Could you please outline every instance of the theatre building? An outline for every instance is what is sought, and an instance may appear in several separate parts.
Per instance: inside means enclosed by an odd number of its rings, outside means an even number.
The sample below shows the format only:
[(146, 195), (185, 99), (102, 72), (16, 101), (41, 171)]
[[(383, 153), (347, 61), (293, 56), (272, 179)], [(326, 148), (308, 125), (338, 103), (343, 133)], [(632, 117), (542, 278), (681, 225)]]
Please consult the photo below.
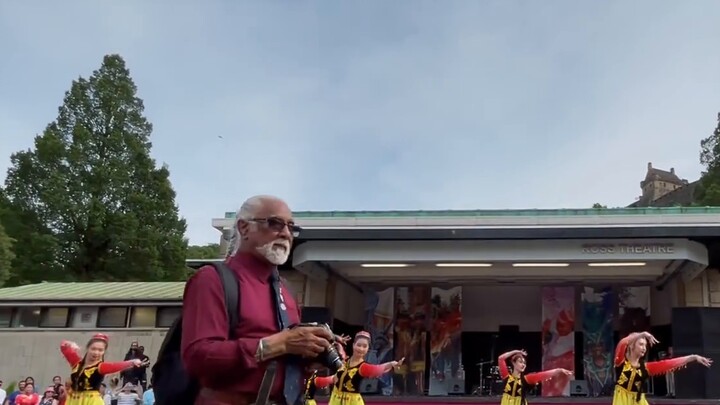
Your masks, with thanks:
[[(381, 360), (405, 357), (410, 367), (400, 376), (366, 386), (367, 391), (409, 395), (498, 394), (496, 356), (509, 349), (520, 348), (528, 350), (529, 371), (558, 367), (574, 370), (577, 381), (559, 381), (543, 385), (541, 396), (611, 395), (613, 387), (611, 360), (618, 338), (633, 331), (650, 330), (662, 342), (650, 351), (649, 361), (666, 355), (670, 345), (676, 356), (699, 352), (720, 359), (720, 208), (629, 208), (623, 209), (369, 212), (297, 212), (294, 219), (304, 228), (291, 256), (292, 267), (304, 275), (302, 297), (305, 308), (328, 307), (337, 330), (350, 333), (360, 328), (371, 329)], [(693, 365), (677, 374), (677, 397), (720, 398), (719, 373)], [(234, 212), (212, 222), (226, 237), (234, 221)], [(665, 378), (655, 378), (647, 389), (657, 395), (665, 395)]]

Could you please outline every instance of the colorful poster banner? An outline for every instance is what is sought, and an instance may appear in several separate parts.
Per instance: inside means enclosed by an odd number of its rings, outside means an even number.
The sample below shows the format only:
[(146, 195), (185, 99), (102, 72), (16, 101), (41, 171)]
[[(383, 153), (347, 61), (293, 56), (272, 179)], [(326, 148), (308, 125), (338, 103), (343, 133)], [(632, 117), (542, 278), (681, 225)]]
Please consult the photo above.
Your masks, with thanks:
[(633, 332), (649, 331), (651, 326), (650, 319), (651, 312), (650, 305), (650, 287), (646, 286), (638, 287), (625, 287), (621, 288), (618, 294), (619, 306), (618, 304), (620, 325), (619, 328), (620, 338), (624, 337)]
[[(393, 322), (395, 314), (394, 308), (395, 294), (394, 288), (388, 288), (379, 292), (372, 290), (365, 291), (365, 307), (366, 319), (364, 327), (366, 331), (370, 332), (373, 340), (371, 348), (367, 356), (367, 361), (372, 364), (380, 364), (394, 360), (394, 337)], [(393, 382), (392, 373), (384, 375), (378, 379), (378, 387), (383, 395), (388, 396), (393, 394)]]
[(613, 395), (614, 383), (613, 354), (614, 348), (613, 331), (615, 307), (615, 295), (611, 287), (599, 288), (585, 287), (582, 296), (582, 321), (584, 340), (583, 364), (584, 368), (584, 378), (588, 385), (589, 395), (594, 397), (603, 396), (609, 396)]
[(450, 289), (432, 288), (431, 295), (430, 353), (431, 359), (431, 370), (429, 382), (429, 395), (463, 394), (465, 390), (464, 371), (462, 365), (461, 338), (462, 328), (462, 287), (455, 287)]
[(395, 358), (405, 358), (404, 365), (395, 373), (394, 388), (395, 395), (424, 395), (425, 387), (426, 354), (427, 346), (428, 328), (430, 309), (430, 287), (398, 287), (395, 293), (395, 340)]
[[(574, 361), (575, 343), (574, 339), (575, 323), (575, 287), (542, 287), (542, 338), (543, 348), (542, 369), (547, 370), (555, 368), (563, 368), (574, 371)], [(569, 396), (569, 383), (572, 378), (571, 376), (563, 376), (543, 382), (541, 390), (544, 397)]]

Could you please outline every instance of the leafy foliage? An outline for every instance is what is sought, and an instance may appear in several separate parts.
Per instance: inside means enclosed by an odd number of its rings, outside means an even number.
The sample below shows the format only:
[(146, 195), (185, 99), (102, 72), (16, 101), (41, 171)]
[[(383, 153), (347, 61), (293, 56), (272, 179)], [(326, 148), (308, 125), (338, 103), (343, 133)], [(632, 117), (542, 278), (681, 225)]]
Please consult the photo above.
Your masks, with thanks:
[(705, 206), (720, 206), (720, 113), (718, 113), (718, 123), (712, 135), (702, 140), (701, 145), (700, 162), (704, 165), (706, 169), (701, 178), (696, 193), (697, 204)]
[(144, 106), (122, 58), (117, 55), (107, 55), (101, 66), (88, 80), (81, 77), (72, 83), (56, 120), (48, 125), (42, 134), (36, 137), (34, 149), (13, 154), (5, 188), (7, 211), (4, 218), (9, 234), (17, 239), (20, 248), (15, 250), (18, 273), (15, 283), (34, 282), (45, 280), (163, 280), (182, 279), (185, 275), (184, 262), (187, 243), (184, 239), (186, 224), (179, 216), (167, 166), (158, 168), (150, 155), (152, 126), (143, 115)]
[(223, 257), (220, 253), (220, 248), (219, 244), (209, 244), (204, 246), (200, 245), (196, 245), (188, 246), (187, 255), (187, 259), (215, 259)]
[(10, 276), (12, 263), (15, 257), (12, 247), (14, 241), (7, 234), (1, 223), (0, 224), (0, 287)]

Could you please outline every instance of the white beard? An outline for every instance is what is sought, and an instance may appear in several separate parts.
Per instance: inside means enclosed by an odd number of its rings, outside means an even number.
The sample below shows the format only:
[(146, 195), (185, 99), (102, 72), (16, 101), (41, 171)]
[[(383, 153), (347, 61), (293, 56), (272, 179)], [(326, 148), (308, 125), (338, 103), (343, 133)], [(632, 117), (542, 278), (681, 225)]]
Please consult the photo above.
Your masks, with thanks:
[(278, 266), (284, 264), (287, 260), (289, 256), (290, 252), (290, 243), (285, 240), (279, 239), (258, 247), (255, 249), (272, 264)]

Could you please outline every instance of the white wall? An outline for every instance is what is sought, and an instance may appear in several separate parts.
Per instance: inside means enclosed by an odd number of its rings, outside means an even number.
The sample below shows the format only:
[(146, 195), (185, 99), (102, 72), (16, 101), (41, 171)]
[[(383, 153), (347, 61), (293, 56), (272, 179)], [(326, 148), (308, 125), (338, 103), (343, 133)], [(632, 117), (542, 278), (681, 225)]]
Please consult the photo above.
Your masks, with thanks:
[[(484, 332), (497, 332), (500, 325), (519, 325), (520, 331), (531, 332), (540, 331), (542, 313), (541, 286), (463, 286), (463, 331)], [(664, 325), (670, 323), (672, 305), (677, 305), (675, 294), (676, 288), (673, 282), (662, 291), (651, 289), (651, 321), (653, 325)], [(577, 294), (576, 309), (576, 330), (582, 330), (582, 325), (580, 321), (580, 287), (575, 289)]]

